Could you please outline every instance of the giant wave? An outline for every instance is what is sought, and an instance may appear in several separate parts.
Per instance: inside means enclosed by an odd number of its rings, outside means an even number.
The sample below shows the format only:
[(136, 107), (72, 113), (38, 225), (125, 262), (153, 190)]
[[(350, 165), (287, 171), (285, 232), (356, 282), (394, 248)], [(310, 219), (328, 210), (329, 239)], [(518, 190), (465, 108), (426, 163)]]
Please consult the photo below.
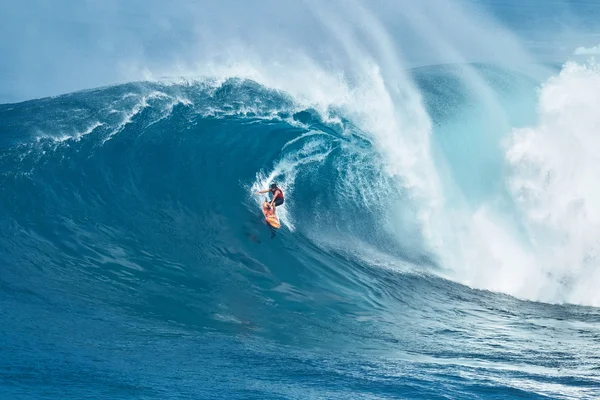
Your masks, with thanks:
[[(424, 96), (410, 107), (422, 107), (415, 118), (397, 119), (396, 103), (367, 94), (355, 105), (356, 88), (341, 85), (333, 101), (322, 102), (242, 77), (172, 82), (138, 82), (0, 106), (2, 126), (1, 224), (2, 298), (11, 330), (2, 330), (7, 349), (11, 393), (18, 394), (27, 373), (39, 375), (58, 349), (66, 363), (44, 373), (49, 383), (66, 379), (78, 382), (60, 396), (75, 398), (119, 385), (134, 393), (161, 393), (165, 389), (195, 395), (223, 391), (241, 397), (283, 394), (293, 397), (411, 396), (416, 393), (443, 397), (438, 388), (443, 385), (450, 397), (475, 397), (480, 389), (499, 395), (511, 389), (516, 396), (588, 395), (597, 382), (592, 356), (572, 365), (561, 379), (552, 367), (572, 356), (541, 338), (549, 334), (568, 340), (570, 329), (556, 331), (554, 325), (564, 313), (578, 316), (571, 322), (587, 332), (598, 322), (597, 309), (524, 302), (504, 294), (535, 301), (599, 305), (593, 286), (596, 230), (593, 186), (587, 184), (595, 167), (593, 108), (599, 73), (594, 65), (569, 64), (536, 93), (539, 82), (523, 74), (484, 65), (442, 66), (413, 70), (414, 92)], [(284, 226), (274, 238), (264, 225), (254, 191), (276, 179), (286, 191), (288, 202), (279, 210)], [(24, 331), (34, 352), (23, 362), (19, 342)], [(329, 377), (323, 385), (306, 386), (312, 370)], [(160, 374), (150, 366), (172, 367), (179, 362), (178, 377)], [(235, 376), (245, 358), (257, 363), (257, 369)], [(494, 347), (502, 335), (494, 330), (503, 328), (510, 352)], [(576, 355), (589, 340), (582, 337), (569, 344)], [(578, 157), (574, 165), (561, 155), (565, 145)], [(75, 379), (69, 363), (90, 372)], [(54, 323), (39, 325), (22, 315), (34, 315)], [(201, 369), (202, 379), (191, 386), (182, 385)], [(497, 108), (473, 100), (492, 95)], [(466, 375), (479, 389), (458, 381), (456, 373)], [(471, 328), (488, 338), (481, 342), (467, 333)], [(223, 377), (220, 382), (207, 384), (210, 373)], [(475, 70), (482, 81), (463, 79)], [(519, 335), (530, 335), (539, 341), (522, 342)], [(575, 92), (582, 106), (570, 107)], [(483, 82), (495, 92), (478, 92)], [(567, 127), (576, 127), (576, 142)]]

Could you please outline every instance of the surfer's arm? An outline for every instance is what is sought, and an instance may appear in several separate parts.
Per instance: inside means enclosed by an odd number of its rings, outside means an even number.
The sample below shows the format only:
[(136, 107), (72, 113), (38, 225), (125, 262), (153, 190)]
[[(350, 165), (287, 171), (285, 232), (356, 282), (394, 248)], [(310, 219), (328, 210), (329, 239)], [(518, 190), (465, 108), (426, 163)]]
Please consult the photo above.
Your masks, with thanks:
[(256, 194), (264, 194), (270, 191), (269, 190), (270, 189), (265, 190), (256, 192)]

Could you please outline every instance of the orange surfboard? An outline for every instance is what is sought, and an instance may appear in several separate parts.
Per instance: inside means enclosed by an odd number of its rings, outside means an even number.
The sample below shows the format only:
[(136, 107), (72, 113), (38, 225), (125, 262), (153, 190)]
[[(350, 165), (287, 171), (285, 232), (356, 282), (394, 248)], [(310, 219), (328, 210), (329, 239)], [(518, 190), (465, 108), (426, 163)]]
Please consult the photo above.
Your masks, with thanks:
[(262, 207), (263, 213), (265, 216), (266, 222), (272, 227), (276, 229), (280, 228), (281, 224), (273, 209), (266, 208), (268, 204), (265, 200)]

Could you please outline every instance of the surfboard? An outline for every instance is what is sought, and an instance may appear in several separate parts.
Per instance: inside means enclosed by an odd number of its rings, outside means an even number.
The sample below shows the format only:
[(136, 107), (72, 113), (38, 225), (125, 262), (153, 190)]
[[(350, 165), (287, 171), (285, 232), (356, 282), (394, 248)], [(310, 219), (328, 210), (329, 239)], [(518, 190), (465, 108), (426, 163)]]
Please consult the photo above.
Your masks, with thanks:
[(281, 225), (279, 220), (272, 209), (268, 209), (267, 207), (268, 203), (265, 201), (262, 206), (263, 213), (265, 217), (267, 223), (272, 227), (276, 229), (280, 228)]

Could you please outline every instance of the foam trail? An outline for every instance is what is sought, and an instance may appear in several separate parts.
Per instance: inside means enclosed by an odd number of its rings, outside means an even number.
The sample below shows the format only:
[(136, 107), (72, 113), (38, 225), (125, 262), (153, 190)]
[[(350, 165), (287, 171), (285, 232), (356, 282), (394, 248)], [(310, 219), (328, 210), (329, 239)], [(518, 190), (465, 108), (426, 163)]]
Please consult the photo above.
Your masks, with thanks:
[[(299, 150), (289, 153), (275, 165), (271, 171), (267, 173), (263, 171), (258, 172), (255, 180), (250, 189), (252, 193), (266, 189), (275, 180), (286, 194), (286, 203), (277, 208), (277, 214), (283, 224), (287, 226), (292, 232), (295, 228), (292, 216), (287, 205), (293, 197), (294, 186), (296, 175), (300, 169), (312, 163), (319, 163), (324, 161), (329, 155), (333, 149), (332, 144), (319, 140), (312, 139), (307, 141)], [(260, 206), (265, 198), (261, 195), (256, 197), (256, 203)], [(293, 138), (291, 142), (297, 142)]]

